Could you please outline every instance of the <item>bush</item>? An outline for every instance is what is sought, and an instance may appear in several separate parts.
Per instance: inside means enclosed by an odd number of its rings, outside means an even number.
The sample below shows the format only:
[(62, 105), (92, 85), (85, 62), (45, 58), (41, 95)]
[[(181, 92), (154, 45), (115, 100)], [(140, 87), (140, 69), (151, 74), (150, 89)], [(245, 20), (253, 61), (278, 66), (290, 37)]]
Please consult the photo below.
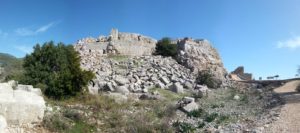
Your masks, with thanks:
[(173, 123), (173, 127), (175, 127), (176, 128), (178, 132), (183, 133), (190, 133), (195, 131), (196, 129), (193, 125), (189, 123), (176, 121), (177, 122)]
[(56, 46), (53, 42), (45, 42), (42, 47), (38, 44), (34, 47), (34, 51), (31, 55), (26, 55), (23, 66), (24, 68), (24, 74), (25, 78), (20, 83), (31, 84), (35, 86), (44, 87), (44, 94), (50, 98), (59, 99), (69, 98), (70, 96), (74, 96), (80, 92), (94, 76), (93, 72), (82, 70), (80, 67), (80, 58), (78, 53), (74, 49), (72, 45), (66, 45), (62, 43), (58, 43)]
[(176, 44), (172, 44), (171, 41), (171, 39), (169, 38), (164, 38), (160, 40), (159, 40), (156, 45), (156, 54), (158, 55), (167, 56), (176, 57), (177, 53), (177, 46)]
[(204, 70), (199, 72), (197, 77), (196, 80), (197, 84), (206, 85), (208, 86), (206, 87), (212, 88), (216, 88), (220, 87), (221, 83), (222, 85), (222, 80), (221, 82), (218, 78), (217, 80), (215, 77), (214, 78), (212, 72), (208, 70)]

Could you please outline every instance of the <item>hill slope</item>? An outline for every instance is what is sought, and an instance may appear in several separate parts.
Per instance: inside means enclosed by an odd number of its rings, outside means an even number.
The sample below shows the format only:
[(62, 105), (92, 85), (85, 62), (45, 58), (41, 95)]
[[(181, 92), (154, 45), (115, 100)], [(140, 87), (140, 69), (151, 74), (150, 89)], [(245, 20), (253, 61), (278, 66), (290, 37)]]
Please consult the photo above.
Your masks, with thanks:
[(22, 59), (14, 57), (14, 56), (4, 53), (0, 53), (0, 68), (1, 66), (0, 73), (0, 81), (6, 80), (4, 79), (7, 78), (11, 78), (16, 77), (16, 76), (21, 74), (23, 70), (22, 65)]

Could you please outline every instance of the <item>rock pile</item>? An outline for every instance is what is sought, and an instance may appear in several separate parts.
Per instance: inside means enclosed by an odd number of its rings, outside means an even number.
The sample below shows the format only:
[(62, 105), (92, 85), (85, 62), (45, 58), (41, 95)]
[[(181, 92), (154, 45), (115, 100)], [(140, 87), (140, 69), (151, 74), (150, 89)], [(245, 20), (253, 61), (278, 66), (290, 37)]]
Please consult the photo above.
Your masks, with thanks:
[[(6, 121), (8, 125), (19, 125), (37, 123), (41, 122), (43, 119), (45, 106), (45, 102), (42, 96), (41, 97), (41, 93), (40, 89), (34, 88), (32, 86), (28, 85), (18, 85), (15, 81), (11, 81), (7, 83), (0, 83), (0, 123), (6, 123)], [(2, 128), (1, 124), (0, 128)]]
[(108, 58), (103, 58), (99, 60), (94, 60), (90, 58), (83, 58), (87, 60), (82, 60), (82, 67), (88, 70), (91, 70), (95, 72), (97, 78), (93, 81), (89, 87), (89, 91), (95, 94), (101, 91), (105, 91), (118, 92), (124, 94), (132, 92), (138, 93), (139, 92), (148, 92), (148, 89), (156, 87), (158, 88), (169, 89), (177, 93), (183, 93), (185, 89), (193, 89), (195, 86), (194, 80), (195, 78), (191, 71), (183, 66), (177, 63), (174, 59), (170, 58), (166, 58), (159, 56), (143, 56), (137, 57), (129, 58), (123, 61), (118, 61)]

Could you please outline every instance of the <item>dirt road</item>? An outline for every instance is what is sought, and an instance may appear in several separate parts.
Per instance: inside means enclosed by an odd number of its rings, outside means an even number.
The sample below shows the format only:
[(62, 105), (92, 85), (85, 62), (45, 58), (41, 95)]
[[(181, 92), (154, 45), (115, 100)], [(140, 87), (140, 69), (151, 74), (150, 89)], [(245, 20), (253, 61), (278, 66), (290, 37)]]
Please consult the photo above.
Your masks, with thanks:
[(281, 110), (279, 120), (276, 121), (271, 124), (264, 132), (269, 133), (300, 133), (300, 93), (296, 92), (296, 90), (295, 90), (298, 84), (300, 84), (300, 83), (299, 79), (298, 81), (293, 81), (289, 82), (282, 86), (275, 89), (274, 91), (278, 93), (282, 96), (286, 103), (283, 106)]

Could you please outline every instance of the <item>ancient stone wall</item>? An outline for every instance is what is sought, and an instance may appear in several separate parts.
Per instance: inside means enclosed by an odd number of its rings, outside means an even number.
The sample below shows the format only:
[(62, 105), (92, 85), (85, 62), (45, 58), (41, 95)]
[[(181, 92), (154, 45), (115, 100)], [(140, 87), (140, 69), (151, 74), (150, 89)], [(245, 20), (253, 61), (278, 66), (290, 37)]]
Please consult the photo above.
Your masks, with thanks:
[(252, 80), (252, 74), (250, 73), (245, 73), (244, 71), (244, 67), (242, 66), (237, 67), (233, 72), (230, 73), (236, 75), (242, 80)]
[(157, 40), (139, 34), (118, 32), (118, 30), (117, 29), (113, 29), (108, 37), (103, 36), (99, 36), (99, 38), (90, 38), (92, 37), (82, 39), (78, 41), (75, 45), (75, 49), (78, 51), (90, 51), (88, 52), (95, 51), (101, 51), (103, 55), (111, 54), (114, 55), (120, 55), (137, 56), (150, 55), (154, 52)]

